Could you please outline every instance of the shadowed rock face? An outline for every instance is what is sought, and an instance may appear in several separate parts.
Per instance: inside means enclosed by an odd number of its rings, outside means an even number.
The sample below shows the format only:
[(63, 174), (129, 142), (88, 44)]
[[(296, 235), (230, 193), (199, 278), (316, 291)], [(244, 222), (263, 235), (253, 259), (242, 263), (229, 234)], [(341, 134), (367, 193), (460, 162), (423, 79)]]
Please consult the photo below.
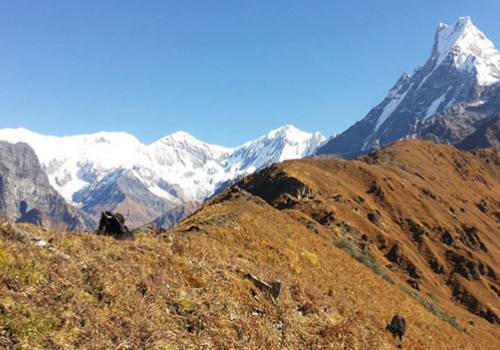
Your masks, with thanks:
[(84, 215), (74, 208), (69, 206), (62, 197), (51, 186), (33, 150), (26, 144), (21, 143), (15, 144), (0, 141), (0, 216), (10, 221), (22, 223), (29, 223), (51, 227), (55, 227), (73, 230), (79, 230), (90, 229), (94, 223)]
[(458, 144), (456, 146), (461, 149), (468, 150), (476, 148), (488, 148), (490, 147), (500, 152), (500, 114), (494, 117), (484, 121), (473, 134), (470, 135)]

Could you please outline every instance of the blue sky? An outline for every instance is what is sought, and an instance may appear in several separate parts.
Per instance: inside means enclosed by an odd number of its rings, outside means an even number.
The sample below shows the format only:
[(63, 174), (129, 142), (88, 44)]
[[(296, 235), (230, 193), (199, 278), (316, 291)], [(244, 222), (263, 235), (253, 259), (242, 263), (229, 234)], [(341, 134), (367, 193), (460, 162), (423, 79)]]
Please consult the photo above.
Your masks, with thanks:
[(145, 142), (150, 142), (174, 131), (185, 130), (203, 141), (231, 146), (247, 141), (283, 124), (291, 124), (308, 131), (320, 131), (327, 136), (340, 132), (362, 117), (381, 100), (403, 71), (411, 72), (430, 56), (435, 28), (439, 22), (454, 23), (459, 16), (469, 15), (483, 32), (500, 47), (500, 1), (462, 0), (295, 1), (249, 1), (223, 0), (73, 1), (0, 1), (0, 127), (24, 127), (41, 133), (65, 135), (105, 130), (131, 132)]

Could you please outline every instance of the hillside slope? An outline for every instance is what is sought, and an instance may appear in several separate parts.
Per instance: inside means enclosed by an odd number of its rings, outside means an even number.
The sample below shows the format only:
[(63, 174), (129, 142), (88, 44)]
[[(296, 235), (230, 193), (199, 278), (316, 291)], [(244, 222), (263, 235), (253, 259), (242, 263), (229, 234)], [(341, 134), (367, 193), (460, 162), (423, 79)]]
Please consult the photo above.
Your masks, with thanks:
[[(451, 147), (413, 141), (396, 144), (359, 162), (310, 159), (281, 163), (251, 176), (214, 198), (168, 233), (158, 236), (139, 233), (134, 241), (118, 241), (111, 238), (86, 234), (63, 235), (23, 225), (0, 226), (0, 348), (18, 343), (32, 348), (133, 349), (245, 348), (280, 349), (394, 349), (399, 343), (384, 329), (394, 314), (400, 313), (406, 317), (409, 326), (402, 347), (408, 349), (498, 349), (499, 326), (485, 317), (480, 311), (498, 312), (498, 298), (493, 291), (499, 287), (496, 278), (498, 262), (499, 160), (495, 152), (463, 153)], [(281, 280), (281, 293), (276, 301), (247, 274), (266, 281)], [(476, 310), (460, 303), (464, 294), (452, 295), (454, 284), (445, 281), (457, 281), (460, 292), (465, 291), (478, 300)], [(441, 273), (432, 272), (427, 265), (430, 253), (444, 267)], [(416, 272), (419, 292), (406, 283), (410, 271)], [(466, 265), (452, 266), (454, 254), (466, 257)], [(476, 227), (472, 238), (461, 232), (463, 224)], [(449, 246), (440, 242), (447, 229), (453, 240)], [(401, 248), (388, 255), (397, 240)], [(29, 237), (30, 233), (44, 239), (43, 243)], [(439, 225), (444, 233), (436, 233), (432, 228)], [(421, 236), (414, 227), (418, 225), (425, 231)]]
[(500, 254), (500, 242), (498, 238), (500, 231), (500, 159), (496, 151), (488, 150), (476, 155), (459, 151), (453, 147), (413, 140), (397, 143), (355, 161), (339, 161), (310, 159), (297, 162), (286, 162), (267, 169), (255, 176), (245, 179), (240, 186), (255, 195), (260, 196), (275, 207), (289, 211), (293, 216), (295, 212), (305, 213), (314, 226), (321, 226), (329, 232), (339, 232), (358, 246), (368, 248), (399, 278), (421, 294), (432, 293), (450, 304), (454, 303), (494, 324), (500, 324), (498, 261)]

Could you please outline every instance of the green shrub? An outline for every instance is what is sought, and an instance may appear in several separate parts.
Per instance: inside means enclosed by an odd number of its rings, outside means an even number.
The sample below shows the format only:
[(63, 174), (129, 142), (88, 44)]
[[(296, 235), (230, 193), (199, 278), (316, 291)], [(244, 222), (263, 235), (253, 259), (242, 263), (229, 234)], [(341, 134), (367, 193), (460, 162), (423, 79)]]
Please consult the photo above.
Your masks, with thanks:
[(338, 248), (343, 250), (353, 257), (354, 259), (370, 268), (374, 272), (388, 282), (392, 284), (396, 284), (392, 277), (386, 270), (378, 261), (371, 251), (361, 251), (351, 240), (345, 239), (340, 240), (334, 241), (334, 245)]
[(404, 287), (400, 287), (400, 289), (410, 296), (422, 305), (428, 310), (440, 319), (448, 323), (456, 329), (463, 332), (463, 328), (456, 318), (447, 314), (446, 312), (439, 307), (412, 290), (408, 289)]
[(39, 311), (27, 305), (17, 303), (10, 306), (7, 311), (0, 316), (0, 326), (6, 327), (12, 331), (12, 333), (21, 338), (28, 339), (36, 339), (43, 338), (55, 328), (58, 323), (58, 319), (49, 313)]
[(438, 302), (438, 300), (437, 296), (433, 293), (429, 291), (429, 292), (426, 293), (427, 296), (435, 302)]

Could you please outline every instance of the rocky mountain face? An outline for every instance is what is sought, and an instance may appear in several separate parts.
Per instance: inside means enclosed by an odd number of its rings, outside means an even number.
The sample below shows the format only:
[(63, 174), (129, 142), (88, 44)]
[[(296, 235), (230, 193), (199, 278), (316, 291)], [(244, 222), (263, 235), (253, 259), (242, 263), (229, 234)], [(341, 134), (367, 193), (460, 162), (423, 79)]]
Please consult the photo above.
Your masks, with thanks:
[(466, 137), (466, 138), (456, 145), (459, 149), (470, 150), (476, 148), (491, 148), (500, 151), (500, 115), (490, 118), (479, 125), (475, 132)]
[(30, 223), (49, 227), (73, 230), (90, 228), (94, 224), (88, 217), (66, 203), (63, 197), (53, 189), (34, 151), (26, 144), (22, 143), (12, 144), (0, 141), (0, 217), (12, 221), (20, 223)]
[(489, 39), (473, 24), (470, 18), (462, 17), (453, 25), (440, 24), (435, 35), (435, 40), (431, 56), (428, 61), (411, 75), (403, 74), (383, 101), (369, 112), (366, 117), (318, 149), (317, 154), (335, 154), (350, 158), (402, 139), (415, 138), (431, 140), (441, 143), (458, 144), (482, 126), (485, 121), (500, 115), (500, 54)]
[(186, 204), (190, 209), (195, 201), (199, 203), (234, 180), (275, 162), (307, 156), (313, 153), (325, 138), (318, 133), (310, 134), (299, 130), (292, 126), (285, 126), (236, 148), (228, 148), (204, 143), (185, 132), (177, 132), (148, 145), (143, 144), (133, 136), (125, 133), (101, 133), (63, 137), (44, 136), (22, 129), (0, 129), (0, 140), (11, 142), (25, 142), (32, 146), (39, 158), (52, 186), (71, 204), (80, 208), (97, 219), (101, 210), (121, 210), (125, 214), (130, 212), (129, 222), (133, 227), (151, 222), (171, 209)]
[(196, 202), (187, 202), (182, 205), (173, 208), (168, 210), (154, 220), (152, 223), (155, 227), (160, 228), (169, 229), (173, 227), (183, 219), (195, 212), (196, 209), (200, 206), (200, 202)]
[(84, 204), (79, 208), (93, 217), (99, 217), (103, 211), (119, 212), (126, 216), (127, 224), (132, 228), (140, 226), (172, 209), (173, 203), (154, 194), (128, 170), (120, 169), (107, 175), (103, 178), (90, 186), (83, 189), (76, 193), (74, 197), (78, 202)]

